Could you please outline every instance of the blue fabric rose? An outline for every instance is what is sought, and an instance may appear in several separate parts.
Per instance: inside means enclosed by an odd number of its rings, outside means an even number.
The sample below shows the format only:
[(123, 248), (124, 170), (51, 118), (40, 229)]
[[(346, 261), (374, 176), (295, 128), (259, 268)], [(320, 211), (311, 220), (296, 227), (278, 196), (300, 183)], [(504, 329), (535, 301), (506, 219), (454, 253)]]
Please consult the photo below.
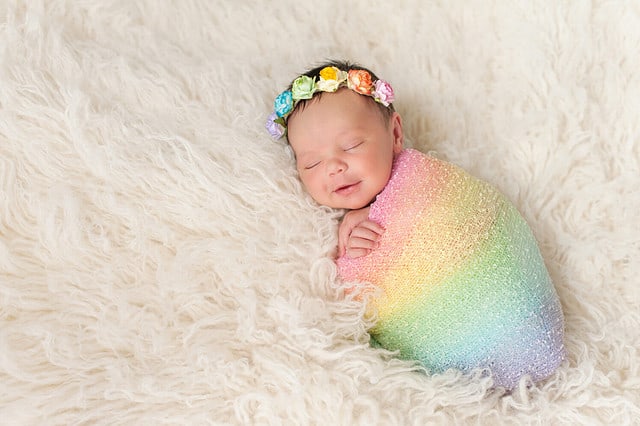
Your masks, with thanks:
[(283, 117), (292, 111), (293, 107), (293, 97), (291, 91), (287, 90), (278, 95), (275, 100), (274, 105), (274, 110), (278, 117)]

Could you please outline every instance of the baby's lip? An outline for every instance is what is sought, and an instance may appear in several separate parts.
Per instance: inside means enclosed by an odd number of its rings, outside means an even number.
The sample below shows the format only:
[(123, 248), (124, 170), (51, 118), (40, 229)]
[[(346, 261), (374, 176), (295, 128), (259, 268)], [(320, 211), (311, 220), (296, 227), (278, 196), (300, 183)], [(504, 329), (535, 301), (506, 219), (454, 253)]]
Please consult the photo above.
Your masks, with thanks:
[(347, 195), (357, 188), (357, 185), (361, 184), (360, 183), (360, 181), (357, 182), (338, 186), (334, 189), (334, 193), (335, 192), (342, 195)]

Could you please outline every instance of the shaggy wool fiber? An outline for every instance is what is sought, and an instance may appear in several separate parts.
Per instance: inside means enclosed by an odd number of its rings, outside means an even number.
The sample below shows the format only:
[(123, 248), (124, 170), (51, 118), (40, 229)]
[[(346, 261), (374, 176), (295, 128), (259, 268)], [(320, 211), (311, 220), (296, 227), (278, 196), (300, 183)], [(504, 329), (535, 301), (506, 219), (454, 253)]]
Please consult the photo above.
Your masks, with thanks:
[[(298, 425), (551, 424), (637, 424), (640, 417), (640, 54), (640, 4), (635, 1), (337, 1), (254, 1), (4, 0), (0, 2), (0, 422), (4, 424), (294, 424)], [(394, 86), (408, 145), (455, 163), (502, 190), (529, 222), (559, 295), (565, 315), (567, 359), (552, 377), (530, 388), (525, 381), (510, 394), (493, 388), (490, 379), (448, 371), (433, 376), (369, 343), (363, 304), (345, 294), (333, 261), (341, 212), (318, 207), (299, 184), (288, 147), (270, 139), (262, 127), (274, 97), (300, 72), (326, 58), (347, 58), (369, 66)]]

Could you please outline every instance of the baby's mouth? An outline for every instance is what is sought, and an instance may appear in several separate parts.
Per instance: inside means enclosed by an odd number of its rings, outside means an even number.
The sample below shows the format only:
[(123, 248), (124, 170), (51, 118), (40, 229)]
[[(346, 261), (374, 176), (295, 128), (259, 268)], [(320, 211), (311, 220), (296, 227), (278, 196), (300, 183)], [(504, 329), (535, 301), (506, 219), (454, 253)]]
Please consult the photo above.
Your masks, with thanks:
[(334, 193), (335, 192), (340, 195), (348, 195), (356, 191), (360, 183), (361, 182), (357, 182), (355, 183), (341, 186), (335, 189)]

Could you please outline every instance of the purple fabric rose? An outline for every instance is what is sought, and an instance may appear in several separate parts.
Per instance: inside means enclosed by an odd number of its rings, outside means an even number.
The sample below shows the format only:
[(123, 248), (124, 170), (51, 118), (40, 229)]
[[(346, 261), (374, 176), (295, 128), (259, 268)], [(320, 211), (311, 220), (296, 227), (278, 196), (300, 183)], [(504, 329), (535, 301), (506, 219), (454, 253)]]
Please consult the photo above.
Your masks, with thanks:
[(285, 130), (283, 126), (277, 122), (278, 116), (274, 111), (269, 116), (265, 125), (267, 130), (274, 139), (280, 139), (284, 134)]

